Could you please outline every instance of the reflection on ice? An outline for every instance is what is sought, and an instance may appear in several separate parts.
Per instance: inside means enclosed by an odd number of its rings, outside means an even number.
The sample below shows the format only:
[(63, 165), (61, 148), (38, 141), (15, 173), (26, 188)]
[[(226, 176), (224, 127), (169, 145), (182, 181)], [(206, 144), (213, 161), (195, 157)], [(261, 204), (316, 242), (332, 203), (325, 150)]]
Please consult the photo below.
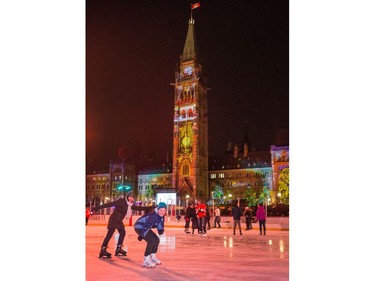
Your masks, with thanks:
[(225, 236), (223, 237), (224, 239), (224, 245), (225, 249), (226, 247), (233, 248), (233, 237), (229, 236), (230, 237)]
[(279, 248), (280, 252), (284, 252), (284, 242), (285, 241), (281, 240), (279, 242)]
[(176, 247), (176, 237), (173, 235), (160, 235), (159, 238), (160, 238), (159, 251), (162, 252), (168, 252), (166, 251), (173, 249), (173, 251)]

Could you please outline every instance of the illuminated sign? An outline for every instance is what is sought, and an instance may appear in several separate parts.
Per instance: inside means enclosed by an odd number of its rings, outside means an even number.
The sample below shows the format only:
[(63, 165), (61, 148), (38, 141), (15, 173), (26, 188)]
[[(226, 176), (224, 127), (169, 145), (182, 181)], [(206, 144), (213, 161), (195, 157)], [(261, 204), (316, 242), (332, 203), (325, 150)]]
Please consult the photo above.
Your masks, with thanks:
[(176, 205), (176, 193), (157, 193), (156, 196), (156, 204), (163, 202), (169, 205), (169, 204)]

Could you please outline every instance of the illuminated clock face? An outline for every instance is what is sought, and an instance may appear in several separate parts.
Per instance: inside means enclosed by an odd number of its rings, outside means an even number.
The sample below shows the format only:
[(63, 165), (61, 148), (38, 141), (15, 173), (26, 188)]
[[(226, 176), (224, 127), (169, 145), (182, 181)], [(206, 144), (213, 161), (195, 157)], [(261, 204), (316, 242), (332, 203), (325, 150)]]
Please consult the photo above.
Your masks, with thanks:
[(186, 75), (191, 75), (193, 71), (193, 70), (192, 66), (187, 66), (183, 69), (183, 73)]

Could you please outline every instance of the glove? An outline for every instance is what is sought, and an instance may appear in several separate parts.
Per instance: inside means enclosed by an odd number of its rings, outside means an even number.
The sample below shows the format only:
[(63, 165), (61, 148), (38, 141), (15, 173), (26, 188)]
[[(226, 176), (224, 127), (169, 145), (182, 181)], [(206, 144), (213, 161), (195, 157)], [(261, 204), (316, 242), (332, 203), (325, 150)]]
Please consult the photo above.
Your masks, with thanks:
[(142, 236), (139, 235), (138, 238), (139, 241), (142, 241), (143, 237), (142, 239)]
[(164, 230), (158, 230), (158, 234), (161, 235), (164, 233)]

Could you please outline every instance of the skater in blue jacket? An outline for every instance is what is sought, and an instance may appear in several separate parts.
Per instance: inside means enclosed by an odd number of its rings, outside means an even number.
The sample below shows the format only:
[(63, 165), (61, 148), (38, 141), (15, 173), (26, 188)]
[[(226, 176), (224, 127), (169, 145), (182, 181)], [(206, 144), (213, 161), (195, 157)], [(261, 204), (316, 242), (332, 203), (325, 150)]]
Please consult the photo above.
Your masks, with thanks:
[(160, 202), (155, 210), (145, 214), (139, 218), (136, 222), (134, 226), (135, 231), (138, 235), (138, 240), (140, 241), (145, 240), (147, 243), (146, 249), (144, 255), (144, 261), (143, 266), (149, 268), (155, 268), (156, 265), (160, 265), (161, 261), (157, 259), (156, 254), (160, 240), (158, 236), (150, 228), (156, 228), (160, 236), (164, 233), (164, 217), (166, 213), (166, 209), (167, 205), (163, 202)]

